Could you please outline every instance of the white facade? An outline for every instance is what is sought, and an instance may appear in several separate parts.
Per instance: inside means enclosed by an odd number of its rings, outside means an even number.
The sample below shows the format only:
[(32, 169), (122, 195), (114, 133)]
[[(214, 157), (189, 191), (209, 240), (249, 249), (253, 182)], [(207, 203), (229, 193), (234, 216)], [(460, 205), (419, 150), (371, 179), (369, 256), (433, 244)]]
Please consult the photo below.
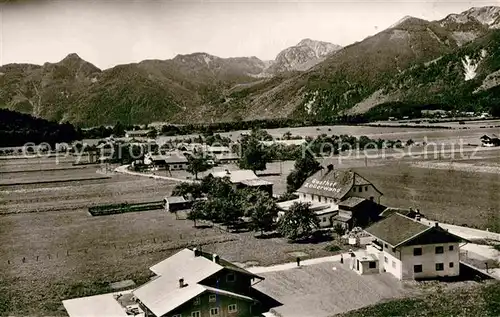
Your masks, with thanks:
[(382, 253), (382, 258), (381, 267), (387, 272), (393, 275), (398, 279), (401, 280), (402, 278), (402, 269), (403, 265), (401, 260), (399, 259), (394, 255), (384, 250)]
[(376, 188), (372, 185), (354, 185), (351, 189), (346, 195), (345, 198), (350, 197), (358, 197), (363, 198), (368, 200), (372, 199), (376, 202), (379, 203), (380, 201), (381, 193), (375, 189)]
[(338, 205), (336, 200), (335, 199), (323, 196), (311, 194), (301, 193), (299, 192), (297, 193), (301, 202), (321, 203), (330, 204), (333, 208), (338, 209)]
[[(401, 256), (403, 264), (401, 269), (402, 279), (426, 278), (439, 277), (459, 276), (459, 243), (446, 243), (444, 244), (440, 244), (420, 245), (404, 247), (401, 250)], [(419, 247), (422, 251), (422, 255), (414, 255), (414, 249)], [(444, 253), (436, 253), (436, 248), (440, 251)], [(419, 266), (421, 266), (421, 272), (419, 272)]]
[[(335, 211), (333, 210), (326, 213), (317, 212), (316, 215), (319, 221), (319, 227), (322, 228), (327, 228), (332, 226), (332, 217), (338, 213), (338, 211)], [(330, 207), (329, 210), (331, 210)]]
[(459, 275), (459, 243), (442, 243), (440, 244), (416, 245), (398, 247), (393, 253), (390, 245), (381, 252), (382, 257), (381, 266), (385, 271), (390, 273), (401, 280), (441, 277), (450, 277)]
[[(345, 199), (351, 197), (358, 197), (370, 200), (373, 198), (374, 201), (378, 203), (380, 202), (381, 193), (375, 189), (374, 185), (357, 185), (352, 187), (350, 191), (342, 198)], [(297, 193), (301, 201), (308, 202), (314, 202), (327, 203), (332, 204), (338, 206), (338, 200), (333, 198), (315, 194), (302, 193), (299, 191)]]

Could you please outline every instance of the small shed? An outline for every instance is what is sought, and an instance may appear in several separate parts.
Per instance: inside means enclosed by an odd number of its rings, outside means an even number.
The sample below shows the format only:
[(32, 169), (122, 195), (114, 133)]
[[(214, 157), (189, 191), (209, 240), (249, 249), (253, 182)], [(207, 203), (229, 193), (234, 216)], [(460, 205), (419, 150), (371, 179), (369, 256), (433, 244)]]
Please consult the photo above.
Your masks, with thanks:
[(174, 212), (182, 210), (190, 209), (193, 205), (193, 201), (187, 200), (182, 196), (172, 196), (164, 198), (164, 202), (165, 210), (170, 212)]
[(353, 252), (354, 256), (351, 257), (351, 269), (355, 271), (361, 275), (374, 274), (379, 273), (379, 260), (375, 255), (367, 253), (364, 249), (363, 251)]

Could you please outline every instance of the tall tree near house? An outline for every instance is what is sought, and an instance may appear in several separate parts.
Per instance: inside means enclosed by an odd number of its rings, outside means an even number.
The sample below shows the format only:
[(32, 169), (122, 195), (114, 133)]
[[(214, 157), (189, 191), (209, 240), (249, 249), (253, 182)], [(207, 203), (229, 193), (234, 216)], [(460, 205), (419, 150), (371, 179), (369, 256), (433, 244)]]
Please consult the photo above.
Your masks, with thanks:
[(346, 230), (340, 223), (336, 223), (334, 227), (333, 228), (334, 233), (340, 238), (341, 236), (345, 234)]
[(188, 166), (187, 171), (195, 176), (195, 179), (198, 179), (198, 173), (200, 173), (206, 171), (210, 168), (210, 166), (206, 157), (202, 155), (199, 155), (195, 156), (188, 156)]
[(112, 134), (117, 137), (121, 137), (125, 136), (125, 128), (123, 124), (119, 121), (115, 124), (115, 125), (112, 130)]
[(274, 226), (274, 222), (278, 215), (278, 208), (275, 202), (268, 194), (258, 190), (254, 190), (244, 193), (245, 211), (246, 215), (252, 219), (252, 229), (257, 232), (258, 230), (263, 235), (265, 231), (271, 231)]
[(173, 197), (174, 196), (182, 196), (186, 198), (190, 197), (194, 199), (202, 197), (203, 194), (201, 184), (195, 183), (182, 182), (175, 186), (175, 187), (172, 192)]
[(294, 170), (287, 176), (287, 192), (291, 193), (295, 191), (300, 188), (307, 178), (311, 176), (322, 168), (321, 164), (320, 164), (310, 152), (306, 151), (303, 156), (296, 161), (294, 166)]
[(158, 136), (158, 132), (156, 128), (154, 127), (153, 126), (149, 132), (148, 131), (147, 137), (150, 138), (154, 139), (155, 138)]
[(256, 137), (251, 136), (242, 141), (241, 145), (243, 150), (242, 149), (241, 157), (239, 161), (239, 167), (242, 169), (247, 169), (251, 170), (255, 173), (257, 171), (261, 171), (266, 169), (267, 159), (267, 153), (264, 149), (262, 145)]
[(208, 191), (207, 193), (209, 197), (227, 198), (233, 195), (234, 190), (231, 182), (230, 181), (229, 177), (220, 178), (216, 177), (212, 177), (210, 182), (209, 184)]
[(319, 227), (319, 220), (314, 213), (310, 208), (310, 203), (295, 202), (290, 208), (280, 219), (278, 222), (278, 230), (280, 234), (284, 236), (293, 241), (301, 238), (310, 236), (313, 231)]
[(197, 227), (197, 220), (206, 220), (206, 209), (205, 202), (200, 201), (195, 203), (190, 211), (187, 216), (187, 220), (192, 220), (194, 223), (194, 227)]

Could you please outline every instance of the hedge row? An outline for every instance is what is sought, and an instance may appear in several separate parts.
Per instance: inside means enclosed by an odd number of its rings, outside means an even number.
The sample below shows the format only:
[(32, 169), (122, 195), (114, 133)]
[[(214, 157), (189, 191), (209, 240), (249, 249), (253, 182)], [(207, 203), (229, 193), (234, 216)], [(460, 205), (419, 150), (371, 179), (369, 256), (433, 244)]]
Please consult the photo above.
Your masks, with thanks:
[(89, 207), (89, 213), (93, 216), (99, 216), (117, 214), (125, 213), (130, 212), (135, 212), (153, 210), (163, 209), (164, 207), (163, 201), (154, 201), (156, 202), (135, 203), (131, 204), (127, 203), (116, 204), (112, 204)]

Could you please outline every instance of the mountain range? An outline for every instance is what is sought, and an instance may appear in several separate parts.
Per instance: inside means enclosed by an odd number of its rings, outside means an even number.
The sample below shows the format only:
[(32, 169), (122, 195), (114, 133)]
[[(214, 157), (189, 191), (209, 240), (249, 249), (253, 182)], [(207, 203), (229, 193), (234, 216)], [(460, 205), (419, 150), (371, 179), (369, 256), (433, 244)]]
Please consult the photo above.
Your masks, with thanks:
[(279, 53), (274, 61), (263, 61), (255, 57), (220, 58), (206, 53), (179, 55), (169, 60), (147, 60), (102, 70), (72, 53), (59, 62), (41, 65), (23, 64), (10, 64), (0, 67), (0, 106), (57, 121), (68, 121), (82, 126), (121, 123), (145, 123), (155, 121), (184, 122), (204, 122), (289, 117), (332, 119), (339, 115), (389, 111), (406, 105), (460, 109), (484, 109), (499, 106), (500, 66), (500, 7), (479, 7), (457, 14), (451, 14), (439, 21), (429, 21), (407, 16), (379, 33), (345, 47), (329, 43), (306, 39)]

